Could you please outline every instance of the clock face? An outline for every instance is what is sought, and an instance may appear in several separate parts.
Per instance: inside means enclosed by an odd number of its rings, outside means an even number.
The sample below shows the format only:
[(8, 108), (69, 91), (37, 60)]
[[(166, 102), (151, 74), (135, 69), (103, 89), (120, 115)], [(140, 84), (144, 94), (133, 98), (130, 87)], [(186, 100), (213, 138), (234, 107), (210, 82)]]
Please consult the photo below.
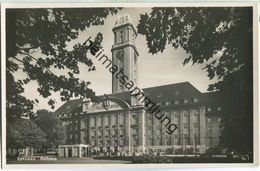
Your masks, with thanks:
[(124, 50), (119, 50), (118, 52), (117, 50), (116, 57), (121, 60), (122, 60), (124, 55)]

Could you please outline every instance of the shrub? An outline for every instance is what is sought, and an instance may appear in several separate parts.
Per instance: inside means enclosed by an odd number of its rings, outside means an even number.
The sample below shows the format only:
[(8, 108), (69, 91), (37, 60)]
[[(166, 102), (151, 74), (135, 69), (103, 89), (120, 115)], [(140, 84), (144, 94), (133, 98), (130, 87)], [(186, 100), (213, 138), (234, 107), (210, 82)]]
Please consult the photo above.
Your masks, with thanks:
[(175, 154), (183, 154), (183, 149), (181, 147), (180, 149), (176, 149), (175, 152)]
[(185, 150), (185, 154), (192, 154), (194, 150), (193, 148), (188, 148)]
[(217, 147), (211, 147), (206, 150), (205, 154), (212, 155), (221, 154), (222, 152), (221, 148), (216, 146)]
[(145, 155), (138, 156), (134, 158), (132, 162), (135, 163), (171, 163), (173, 162), (172, 158), (165, 156), (161, 156), (150, 154), (143, 154)]
[(167, 148), (165, 152), (165, 154), (173, 154), (173, 149), (171, 148)]

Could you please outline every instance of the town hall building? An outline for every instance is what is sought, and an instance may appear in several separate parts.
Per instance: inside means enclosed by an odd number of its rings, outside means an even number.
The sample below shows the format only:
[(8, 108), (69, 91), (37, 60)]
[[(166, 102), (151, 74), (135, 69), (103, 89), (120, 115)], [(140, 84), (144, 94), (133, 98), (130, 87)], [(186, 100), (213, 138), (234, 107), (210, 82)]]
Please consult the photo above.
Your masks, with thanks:
[[(100, 102), (93, 102), (87, 99), (80, 99), (70, 100), (60, 107), (56, 112), (62, 121), (62, 125), (66, 127), (67, 139), (65, 144), (59, 146), (60, 154), (61, 157), (82, 157), (94, 155), (139, 155), (145, 153), (200, 154), (203, 153), (210, 147), (218, 146), (221, 131), (220, 126), (221, 120), (220, 115), (222, 110), (217, 92), (201, 93), (198, 89), (188, 82), (175, 83), (173, 84), (141, 89), (143, 94), (151, 101), (160, 107), (161, 113), (177, 128), (171, 132), (164, 122), (147, 110), (147, 106), (122, 85), (119, 79), (112, 75), (112, 93), (100, 97)], [(129, 15), (125, 15), (117, 20), (113, 29), (114, 37), (114, 44), (111, 49), (112, 53), (112, 63), (122, 69), (124, 74), (138, 87), (138, 58), (140, 58), (135, 42), (137, 35), (137, 31), (132, 23)]]

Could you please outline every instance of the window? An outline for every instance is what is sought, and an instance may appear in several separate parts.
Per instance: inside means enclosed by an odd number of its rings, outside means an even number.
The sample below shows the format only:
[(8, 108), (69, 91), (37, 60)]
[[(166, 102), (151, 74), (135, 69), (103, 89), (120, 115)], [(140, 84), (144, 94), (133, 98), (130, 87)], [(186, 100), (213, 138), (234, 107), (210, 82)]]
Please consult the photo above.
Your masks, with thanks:
[(133, 134), (133, 135), (137, 135), (138, 134), (138, 130), (137, 129), (133, 129), (131, 130)]
[(211, 108), (210, 107), (206, 110), (209, 112), (211, 112)]
[(152, 120), (153, 119), (149, 118), (147, 123), (150, 127), (152, 124)]
[(200, 138), (198, 134), (196, 135), (195, 136), (195, 142), (197, 145), (200, 144)]
[(72, 141), (72, 134), (69, 135), (69, 136)]
[(150, 137), (148, 140), (148, 145), (152, 145), (153, 139)]
[(213, 133), (213, 129), (210, 125), (208, 128), (208, 133)]
[(121, 91), (123, 90), (124, 86), (123, 84), (119, 83), (119, 87)]
[(184, 134), (184, 141), (186, 145), (189, 145), (190, 143), (190, 138), (188, 134)]
[(157, 126), (157, 135), (160, 135), (161, 133), (160, 127), (159, 129)]
[(199, 99), (195, 98), (193, 100), (194, 103), (198, 102), (198, 100)]
[(198, 122), (199, 120), (199, 119), (198, 115), (194, 115), (193, 120), (194, 122)]
[(175, 137), (174, 138), (174, 144), (176, 145), (180, 145), (180, 142), (178, 136), (177, 136)]
[(120, 115), (119, 122), (118, 120), (120, 126), (121, 124), (123, 127), (124, 123), (124, 116)]
[(100, 117), (99, 119), (98, 117), (97, 124), (97, 125), (101, 127), (102, 125), (102, 117)]
[(179, 102), (180, 101), (176, 100), (174, 102), (175, 105), (179, 104)]
[(113, 135), (116, 135), (117, 134), (117, 130), (115, 129), (113, 129)]
[(166, 100), (165, 103), (166, 106), (170, 104), (168, 100)]
[(211, 118), (207, 118), (208, 123), (211, 123)]
[(66, 109), (70, 109), (71, 107), (69, 104), (66, 108)]
[(135, 77), (134, 80), (135, 85), (137, 82)]
[(104, 119), (105, 125), (108, 125), (109, 121), (109, 119), (106, 115)]
[(166, 136), (166, 145), (171, 145), (171, 143), (170, 136)]
[(179, 117), (180, 116), (176, 115), (174, 117), (174, 123), (177, 123), (175, 124), (179, 123)]
[(188, 103), (188, 100), (186, 99), (184, 99), (183, 103), (184, 101), (184, 104)]
[(218, 106), (217, 111), (221, 111), (221, 109), (223, 108), (219, 107)]
[(199, 133), (199, 128), (198, 127), (194, 127), (194, 133), (197, 134)]
[(217, 126), (216, 131), (216, 133), (220, 133), (220, 130)]
[(183, 120), (184, 123), (188, 123), (189, 117), (188, 115), (184, 115)]
[(175, 93), (176, 96), (180, 95), (180, 91), (178, 89)]
[(124, 32), (122, 31), (120, 31), (120, 42), (118, 43), (123, 43), (124, 41)]
[(117, 116), (116, 115), (112, 115), (112, 123), (115, 124), (116, 124)]
[[(147, 133), (149, 134), (147, 135), (152, 135), (152, 129), (149, 129)], [(150, 136), (150, 138), (151, 138), (151, 137)]]
[(184, 134), (188, 134), (189, 131), (188, 126), (184, 125)]
[(222, 118), (218, 117), (218, 122), (221, 122), (221, 119)]
[(210, 137), (208, 139), (208, 145), (212, 145), (213, 139), (214, 138)]

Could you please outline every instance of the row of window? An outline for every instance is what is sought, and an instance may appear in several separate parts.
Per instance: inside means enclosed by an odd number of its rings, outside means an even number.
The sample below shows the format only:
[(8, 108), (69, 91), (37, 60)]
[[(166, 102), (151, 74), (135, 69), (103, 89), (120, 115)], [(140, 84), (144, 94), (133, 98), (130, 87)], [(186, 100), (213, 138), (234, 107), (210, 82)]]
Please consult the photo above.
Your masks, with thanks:
[[(188, 136), (186, 136), (183, 140), (183, 144), (189, 145), (193, 145), (195, 144), (199, 145), (200, 144), (200, 140), (199, 136), (197, 136), (192, 139)], [(179, 137), (175, 137), (174, 139), (168, 138), (165, 139), (165, 143), (164, 144), (167, 145), (181, 145), (181, 138)], [(151, 137), (149, 138), (148, 139), (148, 145), (163, 145), (163, 143), (162, 139), (159, 137), (156, 138), (158, 139), (155, 139)]]
[(74, 142), (73, 141), (73, 134), (69, 134), (69, 142), (75, 143), (78, 143), (79, 141), (79, 135), (77, 134), (74, 135)]
[[(69, 124), (69, 130), (71, 131), (73, 130), (73, 126), (74, 126), (74, 130), (77, 131), (78, 129), (78, 120), (76, 120), (74, 125), (70, 124), (73, 122), (72, 121), (68, 121), (65, 123)], [(189, 118), (185, 116), (183, 119), (184, 127), (184, 132), (189, 129), (188, 128)], [(197, 128), (195, 127), (198, 127), (198, 124), (195, 123), (199, 121), (199, 116), (195, 116), (193, 117), (194, 127), (194, 132)], [(210, 123), (212, 122), (212, 118), (207, 118), (207, 122)], [(152, 125), (152, 121), (149, 119), (148, 121), (148, 125)], [(177, 118), (173, 120), (175, 121), (174, 124), (177, 121), (178, 124), (178, 120)], [(218, 119), (218, 122), (222, 121), (221, 120), (220, 116)], [(137, 126), (137, 121), (134, 125), (133, 123), (132, 126)], [(161, 126), (162, 125), (157, 125), (158, 130)], [(98, 127), (96, 128), (98, 129), (102, 129), (102, 127), (100, 126)], [(109, 129), (109, 126), (108, 125), (104, 128)], [(95, 129), (94, 125), (93, 127), (92, 125), (91, 129)], [(112, 125), (112, 127), (117, 127), (116, 125)], [(121, 129), (122, 131), (122, 128)]]
[(94, 146), (96, 145), (100, 147), (103, 146), (123, 146), (125, 145), (124, 141), (125, 143), (125, 139), (124, 137), (120, 137), (117, 142), (117, 140), (113, 140), (109, 141), (111, 140), (107, 140), (101, 141), (103, 140), (97, 140), (97, 141), (93, 138), (90, 139), (90, 145)]
[(188, 99), (174, 100), (162, 100), (157, 102), (157, 105), (166, 105), (164, 106), (172, 105), (185, 104), (192, 103), (196, 103), (198, 102), (198, 98), (191, 98), (193, 99)]
[[(212, 122), (212, 118), (207, 118), (207, 122), (210, 123)], [(221, 122), (221, 118), (219, 116), (217, 119), (218, 122)]]
[[(176, 124), (178, 124), (180, 120), (180, 116), (178, 115), (174, 115), (172, 122)], [(182, 122), (185, 123), (189, 123), (190, 119), (190, 115), (184, 115)], [(198, 123), (199, 121), (199, 115), (193, 115), (193, 119), (192, 117), (193, 123)], [(149, 117), (148, 120), (148, 124), (150, 125), (152, 124), (152, 120), (154, 119), (153, 115), (152, 117)], [(169, 118), (171, 117), (169, 116), (168, 116)]]
[(123, 128), (121, 129), (106, 129), (102, 130), (104, 129), (99, 129), (95, 131), (92, 131), (91, 130), (91, 135), (95, 135), (95, 132), (98, 134), (102, 134), (102, 133), (106, 134), (106, 135), (111, 133), (111, 134), (115, 135), (113, 134), (118, 134), (119, 132), (120, 135), (125, 133), (125, 129)]
[(64, 118), (68, 117), (72, 117), (74, 114), (74, 116), (78, 116), (80, 114), (77, 112), (73, 113), (66, 113), (58, 114), (58, 117)]
[[(184, 125), (185, 123), (189, 123), (190, 117), (189, 115), (184, 115), (183, 120)], [(199, 115), (193, 115), (193, 123), (198, 123), (199, 121)], [(175, 115), (173, 119), (174, 124), (175, 123), (179, 123), (179, 121), (180, 117), (177, 115)], [(207, 118), (207, 122), (210, 123), (212, 122), (212, 118)], [(148, 119), (148, 123), (152, 124), (150, 123), (152, 123), (152, 118), (150, 118)], [(217, 119), (218, 122), (221, 122), (221, 118), (219, 116)]]
[[(120, 116), (114, 115), (110, 115), (112, 116), (107, 115), (103, 117), (91, 118), (90, 121), (90, 127), (94, 127), (96, 122), (97, 126), (101, 126), (103, 121), (104, 126), (105, 125), (111, 124), (115, 125), (117, 121), (120, 124), (118, 125), (123, 125), (124, 123), (124, 119), (125, 119), (124, 115), (118, 115)], [(110, 124), (109, 122), (110, 119)]]
[(115, 42), (119, 44), (122, 43), (123, 43), (132, 39), (133, 42), (136, 36), (134, 32), (132, 32), (132, 36), (130, 38), (130, 35), (131, 29), (129, 28), (119, 31), (118, 30), (115, 34)]
[[(214, 133), (219, 133), (220, 132), (220, 128), (219, 127), (213, 128), (212, 126), (208, 126), (207, 131), (209, 131), (207, 132), (211, 134)], [(214, 132), (214, 130), (215, 130), (215, 131)]]
[[(209, 106), (207, 109), (208, 112), (211, 112), (212, 110), (211, 106), (210, 108)], [(219, 106), (217, 109), (218, 112), (222, 110), (221, 106), (220, 108)]]

